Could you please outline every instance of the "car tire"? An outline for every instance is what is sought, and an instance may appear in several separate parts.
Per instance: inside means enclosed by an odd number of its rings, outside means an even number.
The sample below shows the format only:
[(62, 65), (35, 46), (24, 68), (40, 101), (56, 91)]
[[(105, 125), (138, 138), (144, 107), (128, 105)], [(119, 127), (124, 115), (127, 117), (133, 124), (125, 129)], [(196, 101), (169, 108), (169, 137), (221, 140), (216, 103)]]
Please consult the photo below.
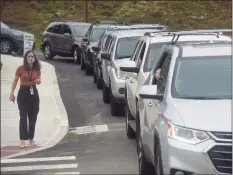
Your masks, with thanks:
[(157, 175), (164, 175), (163, 171), (162, 160), (161, 151), (160, 144), (158, 144), (156, 148), (155, 155), (155, 170)]
[(12, 53), (13, 49), (13, 45), (12, 41), (11, 41), (8, 39), (2, 39), (0, 43), (0, 50), (1, 54), (8, 54)]
[(87, 65), (86, 63), (85, 68), (86, 75), (91, 75), (92, 73), (92, 69), (88, 63)]
[(94, 70), (93, 75), (93, 81), (96, 85), (96, 74)]
[(106, 86), (104, 81), (102, 81), (102, 85), (103, 89), (102, 90), (103, 102), (107, 104), (108, 104), (110, 100), (109, 99), (109, 88)]
[(48, 60), (52, 60), (54, 58), (53, 51), (52, 53), (51, 48), (49, 44), (47, 42), (44, 46), (43, 52), (44, 56), (45, 59)]
[(127, 101), (125, 106), (126, 108), (126, 117), (125, 115), (126, 123), (126, 134), (129, 139), (134, 139), (136, 137), (136, 133), (135, 132), (132, 128), (129, 123), (130, 120), (134, 120), (134, 119), (129, 109), (128, 105)]
[(80, 65), (82, 71), (83, 70), (85, 69), (85, 65), (83, 59), (81, 57), (81, 67)]
[(116, 117), (117, 116), (123, 116), (124, 114), (124, 105), (122, 104), (117, 103), (115, 100), (113, 94), (112, 96), (111, 86), (110, 88), (110, 107), (111, 115)]
[(97, 89), (101, 89), (102, 87), (102, 79), (97, 77), (96, 78), (96, 83)]
[(81, 58), (80, 53), (78, 47), (76, 47), (73, 49), (73, 53), (74, 63), (78, 65), (81, 63)]

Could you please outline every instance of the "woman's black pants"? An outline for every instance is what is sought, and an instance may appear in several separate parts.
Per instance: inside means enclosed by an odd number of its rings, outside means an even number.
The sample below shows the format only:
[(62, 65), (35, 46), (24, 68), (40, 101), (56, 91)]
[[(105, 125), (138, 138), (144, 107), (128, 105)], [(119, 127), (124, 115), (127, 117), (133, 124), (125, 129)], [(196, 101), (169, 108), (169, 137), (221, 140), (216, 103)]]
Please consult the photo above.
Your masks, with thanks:
[[(20, 118), (19, 126), (19, 130), (20, 140), (29, 140), (27, 139), (33, 140), (35, 131), (35, 127), (37, 119), (37, 116), (39, 112), (39, 95), (36, 86), (33, 86), (34, 95), (31, 95), (30, 92), (30, 86), (23, 86), (21, 85), (18, 93), (17, 100)], [(27, 123), (27, 119), (28, 117), (28, 121)], [(29, 127), (28, 125), (29, 123)]]

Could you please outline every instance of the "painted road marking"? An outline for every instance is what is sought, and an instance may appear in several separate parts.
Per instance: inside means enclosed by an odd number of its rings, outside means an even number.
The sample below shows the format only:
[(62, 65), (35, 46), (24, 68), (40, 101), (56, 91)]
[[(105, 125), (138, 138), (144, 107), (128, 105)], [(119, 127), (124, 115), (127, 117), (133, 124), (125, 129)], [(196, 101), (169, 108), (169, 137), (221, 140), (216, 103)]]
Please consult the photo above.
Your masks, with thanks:
[(23, 166), (7, 167), (1, 167), (1, 171), (3, 172), (16, 171), (25, 171), (40, 170), (56, 169), (74, 168), (77, 168), (78, 166), (78, 164), (58, 164), (56, 165), (37, 165)]
[(1, 160), (1, 164), (12, 163), (16, 163), (31, 162), (37, 162), (48, 161), (52, 161), (67, 160), (74, 160), (77, 158), (74, 156), (65, 156), (61, 157), (51, 157), (35, 158), (29, 158), (13, 159), (5, 159)]
[(74, 133), (78, 135), (87, 134), (94, 133), (105, 132), (109, 131), (108, 126), (106, 125), (91, 125), (91, 126), (75, 127), (74, 126), (73, 130), (70, 130), (70, 133)]
[(80, 173), (78, 172), (59, 172), (57, 173), (50, 173), (48, 174), (59, 175), (80, 175)]

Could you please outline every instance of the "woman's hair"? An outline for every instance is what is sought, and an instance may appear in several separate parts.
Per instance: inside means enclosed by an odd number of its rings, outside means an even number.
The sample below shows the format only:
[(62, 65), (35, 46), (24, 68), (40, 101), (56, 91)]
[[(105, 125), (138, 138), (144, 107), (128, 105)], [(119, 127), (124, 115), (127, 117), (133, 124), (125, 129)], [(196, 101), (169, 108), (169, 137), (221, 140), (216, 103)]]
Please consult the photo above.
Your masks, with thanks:
[(33, 68), (36, 70), (40, 70), (41, 68), (40, 62), (39, 61), (36, 57), (35, 53), (31, 50), (29, 50), (25, 53), (24, 58), (23, 64), (25, 69), (28, 70), (29, 68), (27, 60), (27, 57), (29, 53), (33, 53), (35, 60), (35, 62), (33, 64)]

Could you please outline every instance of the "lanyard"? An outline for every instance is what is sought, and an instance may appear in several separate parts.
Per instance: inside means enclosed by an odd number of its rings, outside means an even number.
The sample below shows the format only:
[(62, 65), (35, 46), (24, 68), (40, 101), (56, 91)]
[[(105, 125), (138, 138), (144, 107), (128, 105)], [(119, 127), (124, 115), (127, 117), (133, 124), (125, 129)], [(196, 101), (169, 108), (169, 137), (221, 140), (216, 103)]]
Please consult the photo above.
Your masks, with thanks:
[(33, 70), (32, 68), (31, 73), (30, 75), (29, 70), (28, 71), (29, 81), (31, 85), (32, 80), (32, 76)]

